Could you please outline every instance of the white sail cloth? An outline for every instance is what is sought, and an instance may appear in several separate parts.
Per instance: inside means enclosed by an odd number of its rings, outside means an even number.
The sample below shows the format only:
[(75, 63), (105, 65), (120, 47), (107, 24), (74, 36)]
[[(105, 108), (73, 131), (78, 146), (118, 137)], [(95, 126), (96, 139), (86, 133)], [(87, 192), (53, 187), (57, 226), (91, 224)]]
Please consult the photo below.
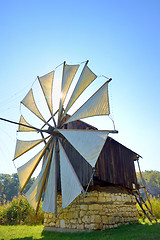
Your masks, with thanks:
[(83, 188), (72, 166), (67, 156), (63, 147), (59, 140), (60, 158), (60, 165), (61, 179), (62, 197), (62, 208), (64, 208), (68, 206), (83, 190)]
[(103, 147), (109, 133), (110, 132), (105, 131), (91, 130), (74, 130), (58, 129), (58, 130), (72, 145), (84, 158), (92, 167), (94, 167), (101, 151)]
[(19, 179), (21, 189), (23, 189), (26, 184), (27, 181), (31, 176), (37, 165), (41, 159), (43, 155), (44, 149), (43, 149), (38, 153), (33, 157), (33, 158), (23, 165), (21, 167), (17, 168), (17, 171)]
[[(23, 115), (21, 115), (19, 123), (19, 126), (18, 131), (21, 132), (38, 131), (36, 129), (32, 128), (32, 126), (24, 119)], [(26, 126), (20, 125), (22, 124), (26, 125)], [(29, 127), (26, 127), (27, 125)]]
[(53, 85), (54, 71), (51, 72), (43, 76), (38, 78), (40, 84), (45, 98), (50, 111), (51, 115), (53, 114), (52, 99), (52, 89)]
[(65, 61), (64, 63), (63, 74), (62, 78), (61, 95), (59, 110), (59, 118), (61, 117), (62, 109), (63, 104), (65, 100), (67, 94), (70, 86), (76, 73), (78, 69), (79, 65), (69, 65), (65, 64)]
[(26, 195), (28, 201), (35, 210), (37, 210), (40, 200), (44, 184), (48, 168), (50, 159), (51, 157), (51, 152), (53, 151), (51, 151), (47, 158), (46, 162), (45, 163), (42, 168), (42, 169), (40, 173), (31, 187), (27, 192), (25, 195)]
[(36, 104), (33, 96), (33, 93), (32, 88), (21, 102), (24, 106), (25, 106), (39, 118), (43, 121), (46, 122), (45, 120), (39, 111)]
[(78, 69), (79, 65), (69, 65), (65, 64), (64, 67), (62, 82), (62, 87), (61, 92), (62, 98), (61, 96), (62, 103), (63, 105), (66, 96), (68, 92), (70, 86), (76, 73)]
[(97, 76), (91, 71), (87, 65), (87, 62), (82, 72), (75, 87), (71, 97), (66, 107), (65, 112), (66, 114), (68, 111), (77, 99), (88, 86), (95, 80)]
[(45, 193), (44, 202), (43, 200), (42, 210), (48, 212), (52, 212), (53, 214), (55, 209), (54, 196), (54, 183), (55, 185), (54, 180), (54, 152), (53, 152), (50, 166), (49, 175), (48, 179), (47, 186)]
[(108, 82), (106, 82), (96, 93), (91, 96), (92, 97), (87, 101), (65, 122), (65, 124), (70, 122), (85, 118), (93, 116), (105, 115), (109, 115), (110, 111), (109, 107), (108, 90)]
[(47, 136), (46, 138), (37, 140), (28, 141), (24, 141), (17, 139), (14, 158), (15, 159), (19, 157), (25, 153), (39, 144), (48, 138)]

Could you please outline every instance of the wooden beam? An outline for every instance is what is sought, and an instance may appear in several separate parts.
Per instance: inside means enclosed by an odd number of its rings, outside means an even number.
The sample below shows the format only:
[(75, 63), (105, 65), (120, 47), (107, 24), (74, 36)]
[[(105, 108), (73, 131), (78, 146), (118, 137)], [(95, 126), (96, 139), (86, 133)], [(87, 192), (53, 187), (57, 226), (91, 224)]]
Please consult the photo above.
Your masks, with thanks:
[(58, 154), (58, 140), (56, 136), (55, 140), (54, 151), (54, 209), (55, 217), (57, 217), (57, 170)]

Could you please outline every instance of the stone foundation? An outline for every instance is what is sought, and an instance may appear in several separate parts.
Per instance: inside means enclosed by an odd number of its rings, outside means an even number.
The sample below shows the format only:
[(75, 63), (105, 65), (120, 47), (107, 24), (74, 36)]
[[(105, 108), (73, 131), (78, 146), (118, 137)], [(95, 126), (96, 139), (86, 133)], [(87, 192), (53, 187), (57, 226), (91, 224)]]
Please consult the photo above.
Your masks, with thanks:
[(54, 214), (50, 213), (45, 213), (44, 218), (44, 230), (51, 229), (51, 227), (65, 229), (76, 229), (80, 231), (83, 230), (102, 230), (110, 228), (114, 228), (120, 225), (138, 221), (138, 213), (136, 207), (136, 201), (134, 196), (128, 193), (120, 188), (112, 187), (102, 187), (97, 190), (92, 191), (88, 192), (86, 198), (82, 195), (78, 196), (67, 208), (63, 209), (61, 207), (61, 197), (62, 196), (58, 195), (57, 218), (55, 218)]

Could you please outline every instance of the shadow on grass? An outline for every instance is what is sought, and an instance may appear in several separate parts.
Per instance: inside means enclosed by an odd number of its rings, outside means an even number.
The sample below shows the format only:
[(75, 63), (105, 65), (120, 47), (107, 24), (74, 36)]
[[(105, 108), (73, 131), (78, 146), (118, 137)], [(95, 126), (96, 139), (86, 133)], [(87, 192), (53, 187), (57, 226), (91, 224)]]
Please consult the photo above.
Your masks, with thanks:
[[(34, 240), (32, 239), (37, 240), (39, 240), (31, 237), (25, 237), (23, 238), (14, 238), (10, 240)], [(43, 238), (42, 237), (42, 239), (43, 239)], [(3, 239), (2, 238), (2, 240), (3, 240)]]

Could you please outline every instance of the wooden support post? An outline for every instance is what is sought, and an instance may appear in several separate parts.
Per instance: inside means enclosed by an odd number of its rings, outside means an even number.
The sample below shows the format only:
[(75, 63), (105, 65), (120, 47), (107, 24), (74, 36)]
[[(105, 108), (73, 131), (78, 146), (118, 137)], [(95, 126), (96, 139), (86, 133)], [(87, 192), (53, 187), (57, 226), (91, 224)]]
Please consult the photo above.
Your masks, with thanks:
[(57, 138), (55, 138), (54, 153), (54, 209), (55, 217), (57, 217), (57, 169), (58, 153), (58, 142)]
[(152, 212), (153, 212), (151, 203), (148, 197), (148, 196), (145, 185), (144, 181), (140, 167), (139, 161), (139, 157), (137, 160), (138, 167), (140, 174), (143, 186), (144, 186), (145, 196), (146, 194), (146, 199), (147, 199), (150, 206)]

